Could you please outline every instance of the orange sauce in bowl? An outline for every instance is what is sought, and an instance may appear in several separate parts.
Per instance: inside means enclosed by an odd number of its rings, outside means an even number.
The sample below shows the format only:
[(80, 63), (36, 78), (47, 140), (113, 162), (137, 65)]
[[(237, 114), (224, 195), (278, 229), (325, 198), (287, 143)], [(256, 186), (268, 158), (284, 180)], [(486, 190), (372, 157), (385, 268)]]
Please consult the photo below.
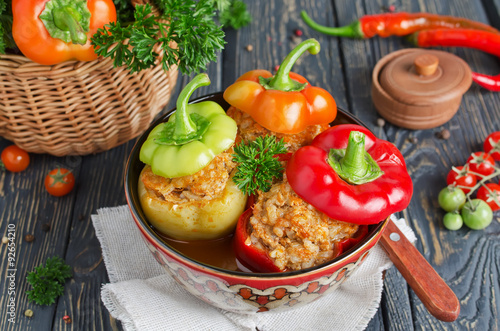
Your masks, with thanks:
[(170, 238), (156, 231), (155, 231), (162, 239), (166, 244), (178, 251), (182, 254), (192, 259), (205, 264), (231, 271), (243, 271), (238, 267), (233, 247), (233, 236), (232, 234), (219, 239), (209, 240), (201, 240), (183, 241)]

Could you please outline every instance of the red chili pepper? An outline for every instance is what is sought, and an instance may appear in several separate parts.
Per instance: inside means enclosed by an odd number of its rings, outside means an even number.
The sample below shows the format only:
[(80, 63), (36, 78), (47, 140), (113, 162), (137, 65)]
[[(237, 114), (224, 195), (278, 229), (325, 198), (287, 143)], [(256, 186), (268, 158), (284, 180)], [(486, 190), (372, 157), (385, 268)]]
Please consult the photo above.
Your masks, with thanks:
[[(473, 29), (434, 29), (416, 32), (408, 38), (418, 47), (433, 47), (437, 46), (444, 47), (463, 47), (475, 49), (494, 55), (500, 58), (500, 33), (496, 33), (487, 31), (480, 31)], [(472, 72), (472, 77), (475, 82), (486, 89), (493, 91), (500, 91), (500, 75), (492, 76)]]
[(315, 22), (309, 17), (305, 11), (301, 11), (301, 15), (303, 20), (313, 29), (324, 34), (341, 37), (362, 38), (370, 38), (376, 35), (383, 37), (408, 35), (414, 32), (426, 29), (443, 28), (451, 29), (462, 28), (489, 31), (493, 33), (500, 33), (496, 29), (486, 24), (460, 17), (448, 16), (426, 13), (408, 13), (404, 12), (396, 13), (387, 13), (364, 16), (347, 26), (339, 27), (329, 27), (323, 26)]
[(358, 125), (338, 125), (328, 129), (317, 136), (313, 141), (311, 145), (300, 148), (292, 157), (288, 163), (286, 170), (287, 179), (295, 192), (304, 200), (333, 219), (358, 224), (374, 224), (384, 220), (393, 213), (403, 210), (408, 206), (412, 196), (413, 187), (411, 179), (407, 171), (405, 162), (400, 152), (392, 143), (378, 139), (367, 129)]

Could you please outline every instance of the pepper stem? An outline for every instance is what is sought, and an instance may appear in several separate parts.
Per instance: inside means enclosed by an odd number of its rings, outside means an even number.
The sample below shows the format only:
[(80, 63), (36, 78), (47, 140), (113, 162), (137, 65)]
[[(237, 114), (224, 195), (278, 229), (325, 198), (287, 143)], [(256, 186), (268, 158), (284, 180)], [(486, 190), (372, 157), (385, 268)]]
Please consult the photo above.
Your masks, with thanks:
[(45, 7), (39, 17), (52, 38), (59, 39), (67, 43), (71, 42), (75, 44), (79, 44), (83, 45), (87, 43), (88, 39), (86, 34), (89, 30), (91, 13), (87, 7), (87, 0), (49, 0), (45, 5)]
[(358, 38), (362, 39), (365, 38), (364, 34), (362, 31), (361, 26), (359, 21), (353, 21), (350, 25), (339, 27), (329, 27), (321, 25), (316, 22), (310, 17), (308, 15), (305, 11), (301, 11), (301, 16), (304, 21), (308, 26), (317, 31), (324, 34), (332, 36), (354, 38)]
[(281, 64), (276, 74), (272, 77), (266, 79), (260, 76), (260, 84), (264, 86), (267, 89), (281, 90), (286, 92), (293, 91), (300, 91), (306, 87), (307, 83), (302, 84), (290, 78), (289, 74), (293, 66), (299, 57), (306, 51), (314, 55), (320, 52), (320, 45), (318, 41), (314, 39), (307, 39), (294, 48), (285, 58)]
[(328, 162), (339, 176), (344, 180), (351, 184), (363, 184), (374, 180), (383, 175), (383, 172), (378, 165), (373, 159), (369, 153), (365, 151), (365, 134), (357, 131), (351, 131), (348, 140), (348, 145), (346, 149), (331, 149), (328, 156)]
[(71, 37), (71, 41), (76, 44), (84, 45), (87, 41), (87, 37), (79, 21), (81, 15), (74, 9), (68, 6), (58, 8), (53, 9), (54, 24), (61, 30), (69, 31)]
[(194, 77), (184, 88), (180, 93), (176, 103), (175, 124), (175, 128), (173, 134), (174, 140), (181, 140), (192, 135), (198, 131), (197, 125), (195, 123), (190, 117), (187, 110), (189, 100), (194, 91), (198, 88), (202, 86), (206, 86), (210, 84), (210, 79), (206, 73), (202, 73)]

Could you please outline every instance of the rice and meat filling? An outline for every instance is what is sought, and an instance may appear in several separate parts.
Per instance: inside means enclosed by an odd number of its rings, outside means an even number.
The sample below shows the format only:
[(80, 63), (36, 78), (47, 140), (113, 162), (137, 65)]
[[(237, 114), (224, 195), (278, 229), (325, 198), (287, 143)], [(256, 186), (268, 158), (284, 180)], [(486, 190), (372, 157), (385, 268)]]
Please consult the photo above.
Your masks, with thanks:
[(358, 229), (358, 225), (334, 220), (320, 212), (300, 198), (292, 189), (285, 178), (283, 182), (277, 183), (267, 192), (259, 194), (249, 223), (252, 228), (250, 239), (255, 246), (265, 250), (274, 261), (275, 265), (282, 270), (298, 270), (321, 264), (333, 258), (335, 253), (335, 243), (353, 236)]
[(193, 201), (211, 200), (221, 195), (225, 189), (227, 181), (230, 179), (231, 172), (235, 169), (236, 165), (232, 160), (232, 149), (216, 156), (206, 167), (194, 174), (186, 176), (174, 178), (167, 178), (153, 174), (150, 165), (146, 166), (142, 174), (141, 178), (147, 191), (166, 201), (174, 203), (179, 203)]
[(279, 139), (283, 139), (287, 149), (290, 152), (294, 152), (303, 146), (309, 145), (317, 135), (328, 128), (328, 124), (308, 126), (305, 130), (295, 134), (286, 134), (273, 132), (263, 127), (259, 124), (248, 114), (234, 107), (230, 107), (227, 112), (230, 117), (234, 119), (238, 127), (238, 136), (245, 142), (256, 140), (257, 137), (262, 136), (274, 135)]

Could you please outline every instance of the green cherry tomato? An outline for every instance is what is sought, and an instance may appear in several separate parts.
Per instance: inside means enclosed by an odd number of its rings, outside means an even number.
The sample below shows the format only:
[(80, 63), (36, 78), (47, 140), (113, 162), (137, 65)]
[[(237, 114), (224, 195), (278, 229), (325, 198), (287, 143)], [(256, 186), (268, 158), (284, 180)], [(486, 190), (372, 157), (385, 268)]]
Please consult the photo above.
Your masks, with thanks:
[(480, 230), (486, 228), (492, 221), (493, 217), (493, 213), (491, 209), (488, 204), (484, 201), (479, 199), (473, 199), (473, 200), (466, 202), (461, 211), (461, 215), (466, 226), (474, 230)]
[(449, 230), (459, 230), (463, 225), (463, 220), (460, 214), (456, 212), (449, 212), (444, 215), (443, 220), (443, 225)]
[(442, 209), (448, 212), (452, 212), (460, 210), (466, 201), (466, 197), (464, 192), (460, 189), (452, 185), (451, 185), (441, 190), (438, 196), (438, 202)]

